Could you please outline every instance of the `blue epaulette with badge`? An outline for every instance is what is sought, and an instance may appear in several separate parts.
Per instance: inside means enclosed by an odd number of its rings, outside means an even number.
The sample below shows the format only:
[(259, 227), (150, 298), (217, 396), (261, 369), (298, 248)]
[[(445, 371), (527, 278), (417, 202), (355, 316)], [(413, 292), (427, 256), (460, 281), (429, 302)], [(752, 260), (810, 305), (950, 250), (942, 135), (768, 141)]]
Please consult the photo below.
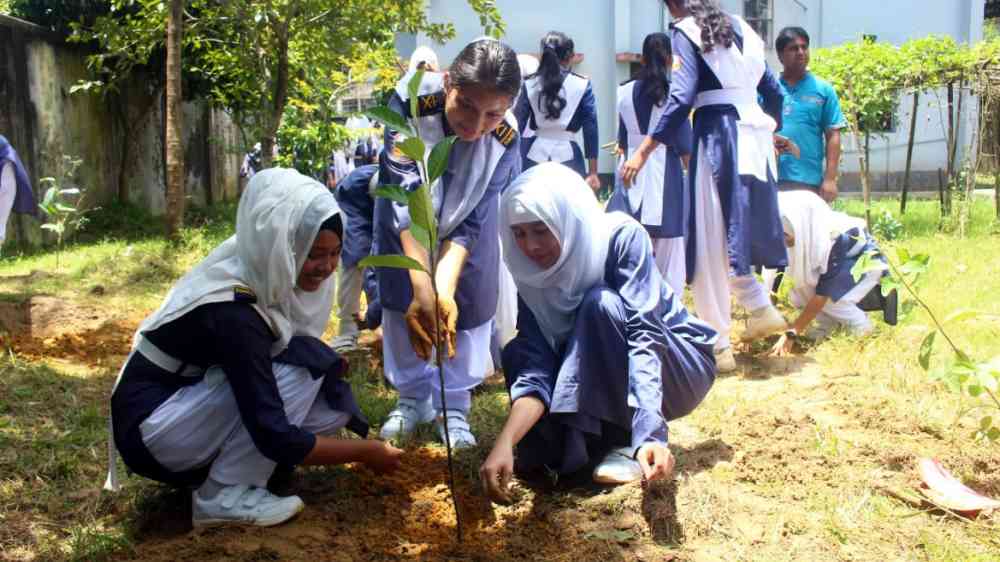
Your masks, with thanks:
[(442, 91), (429, 94), (418, 96), (418, 117), (423, 117), (440, 113), (444, 111), (445, 103), (445, 93)]
[(257, 297), (254, 291), (248, 287), (244, 286), (235, 286), (233, 290), (234, 292), (234, 302), (253, 304), (257, 303)]
[(517, 128), (509, 124), (506, 119), (500, 123), (492, 132), (493, 137), (504, 146), (507, 147), (511, 145), (518, 137), (518, 133)]

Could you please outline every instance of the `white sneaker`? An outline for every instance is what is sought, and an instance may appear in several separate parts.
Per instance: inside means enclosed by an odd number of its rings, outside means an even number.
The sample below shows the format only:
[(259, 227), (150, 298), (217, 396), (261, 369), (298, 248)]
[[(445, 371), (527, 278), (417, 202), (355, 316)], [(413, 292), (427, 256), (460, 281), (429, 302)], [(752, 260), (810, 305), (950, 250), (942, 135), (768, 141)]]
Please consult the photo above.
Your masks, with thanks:
[[(447, 410), (448, 432), (450, 439), (450, 443), (453, 450), (463, 449), (475, 447), (477, 444), (476, 438), (472, 432), (465, 412), (461, 410), (453, 409)], [(442, 443), (445, 443), (445, 430), (443, 420), (443, 413), (438, 410), (438, 415), (435, 421), (435, 425)]]
[(593, 481), (599, 484), (623, 484), (641, 479), (642, 475), (642, 470), (639, 462), (632, 457), (634, 451), (630, 446), (611, 450), (593, 471)]
[(724, 349), (714, 351), (717, 373), (729, 373), (735, 371), (737, 367), (736, 361), (731, 347), (727, 347)]
[(192, 523), (195, 528), (228, 524), (241, 524), (267, 527), (279, 524), (289, 520), (304, 509), (304, 502), (297, 496), (278, 497), (270, 493), (264, 488), (253, 487), (244, 485), (235, 485), (223, 488), (215, 497), (209, 500), (203, 499), (197, 491), (192, 492)]
[(352, 351), (358, 348), (357, 343), (359, 335), (358, 332), (354, 332), (336, 336), (331, 341), (330, 347), (339, 353), (343, 353), (347, 351)]
[(390, 412), (380, 431), (380, 437), (384, 440), (392, 440), (412, 433), (418, 424), (432, 422), (436, 415), (429, 396), (423, 400), (406, 397), (400, 397), (394, 410)]
[(788, 326), (786, 321), (779, 311), (772, 305), (768, 305), (752, 312), (747, 322), (747, 329), (742, 336), (742, 341), (752, 341), (776, 333), (786, 330)]

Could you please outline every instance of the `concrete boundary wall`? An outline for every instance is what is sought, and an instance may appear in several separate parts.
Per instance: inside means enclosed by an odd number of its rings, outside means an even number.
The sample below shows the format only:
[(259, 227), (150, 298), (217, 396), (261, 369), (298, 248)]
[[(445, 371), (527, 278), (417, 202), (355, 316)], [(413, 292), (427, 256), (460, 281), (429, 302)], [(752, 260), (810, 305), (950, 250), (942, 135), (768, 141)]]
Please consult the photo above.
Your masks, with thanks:
[[(92, 206), (106, 205), (119, 199), (119, 184), (128, 200), (160, 216), (165, 210), (164, 128), (165, 101), (161, 81), (139, 76), (123, 86), (121, 94), (112, 99), (83, 92), (69, 93), (78, 81), (88, 79), (86, 64), (87, 50), (66, 44), (45, 29), (17, 19), (0, 15), (0, 133), (7, 137), (23, 159), (39, 200), (43, 191), (38, 178), (61, 175), (63, 154), (84, 160), (76, 180), (88, 190), (87, 203)], [(183, 104), (187, 195), (189, 205), (203, 205), (236, 198), (242, 150), (238, 130), (227, 114), (204, 101), (190, 101)], [(13, 214), (8, 230), (8, 243), (33, 246), (44, 240), (37, 220)]]

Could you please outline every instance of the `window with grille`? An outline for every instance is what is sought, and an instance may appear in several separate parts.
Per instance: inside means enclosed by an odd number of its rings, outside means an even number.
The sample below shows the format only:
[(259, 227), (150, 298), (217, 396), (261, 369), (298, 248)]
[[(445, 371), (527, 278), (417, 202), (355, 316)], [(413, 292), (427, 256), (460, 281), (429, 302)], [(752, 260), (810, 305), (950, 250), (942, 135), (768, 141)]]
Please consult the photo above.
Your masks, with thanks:
[(744, 18), (747, 22), (761, 37), (768, 49), (773, 48), (772, 41), (773, 13), (772, 0), (744, 0)]

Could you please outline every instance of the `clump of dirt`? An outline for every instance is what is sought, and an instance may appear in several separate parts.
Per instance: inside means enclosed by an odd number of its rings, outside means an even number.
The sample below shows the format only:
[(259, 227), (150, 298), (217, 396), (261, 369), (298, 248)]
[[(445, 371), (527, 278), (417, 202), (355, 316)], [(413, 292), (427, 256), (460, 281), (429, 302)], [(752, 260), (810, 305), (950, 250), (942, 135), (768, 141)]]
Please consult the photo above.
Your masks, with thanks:
[(97, 309), (79, 306), (69, 301), (52, 296), (36, 295), (23, 300), (0, 301), (0, 347), (10, 348), (17, 354), (31, 360), (40, 360), (57, 358), (93, 366), (104, 366), (119, 360), (128, 354), (136, 322), (112, 318)]

